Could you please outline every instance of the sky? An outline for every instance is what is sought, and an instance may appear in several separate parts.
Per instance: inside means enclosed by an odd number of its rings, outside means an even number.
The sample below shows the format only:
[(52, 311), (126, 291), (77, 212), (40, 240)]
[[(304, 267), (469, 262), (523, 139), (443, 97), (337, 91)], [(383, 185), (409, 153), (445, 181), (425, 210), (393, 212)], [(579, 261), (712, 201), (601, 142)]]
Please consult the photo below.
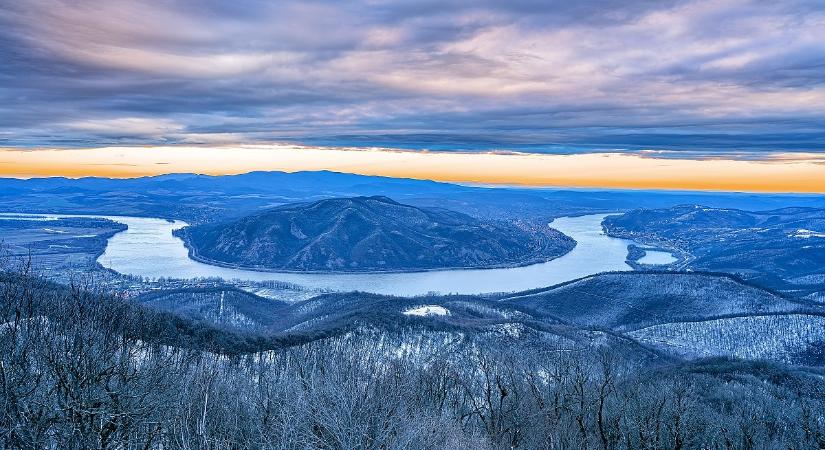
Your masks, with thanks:
[[(272, 1), (174, 0), (21, 0), (0, 2), (0, 149), (0, 176), (107, 175), (117, 176), (168, 171), (216, 171), (186, 149), (207, 149), (228, 171), (257, 164), (274, 169), (332, 166), (351, 171), (471, 182), (670, 188), (823, 191), (825, 140), (825, 3), (819, 0), (605, 0), (572, 2), (565, 0)], [(464, 163), (444, 168), (457, 154)], [(645, 172), (653, 168), (661, 172), (655, 178)]]

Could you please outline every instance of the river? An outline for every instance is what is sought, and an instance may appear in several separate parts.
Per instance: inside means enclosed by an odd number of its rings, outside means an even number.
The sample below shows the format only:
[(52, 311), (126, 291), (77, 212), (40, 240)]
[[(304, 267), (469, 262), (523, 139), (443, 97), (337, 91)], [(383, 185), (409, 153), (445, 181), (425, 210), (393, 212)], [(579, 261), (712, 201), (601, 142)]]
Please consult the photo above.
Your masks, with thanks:
[[(412, 296), (436, 292), (443, 294), (469, 294), (518, 291), (547, 286), (606, 271), (627, 271), (633, 269), (626, 263), (627, 247), (632, 241), (607, 236), (602, 232), (601, 223), (606, 213), (576, 217), (563, 217), (555, 220), (549, 225), (577, 241), (576, 247), (565, 255), (547, 262), (522, 267), (493, 269), (446, 270), (437, 271), (402, 273), (348, 274), (294, 273), (264, 272), (221, 267), (205, 264), (190, 259), (186, 248), (180, 239), (172, 235), (173, 230), (187, 225), (182, 221), (168, 221), (164, 219), (117, 216), (83, 216), (88, 217), (104, 217), (127, 225), (129, 229), (110, 238), (105, 251), (97, 260), (104, 266), (120, 273), (153, 278), (183, 278), (214, 277), (258, 281), (276, 280), (324, 290), (341, 291), (359, 291), (402, 296)], [(71, 217), (68, 215), (48, 215), (40, 217)]]

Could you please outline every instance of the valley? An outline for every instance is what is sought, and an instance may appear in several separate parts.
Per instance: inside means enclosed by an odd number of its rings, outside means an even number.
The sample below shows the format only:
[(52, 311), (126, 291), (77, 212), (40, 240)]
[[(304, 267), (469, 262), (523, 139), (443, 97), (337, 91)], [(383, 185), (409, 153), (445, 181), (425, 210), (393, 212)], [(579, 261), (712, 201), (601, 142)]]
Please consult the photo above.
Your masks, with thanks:
[[(693, 447), (715, 446), (732, 439), (742, 442), (757, 434), (773, 446), (825, 442), (822, 396), (825, 361), (825, 308), (819, 248), (822, 209), (802, 207), (766, 211), (672, 205), (662, 208), (589, 206), (573, 209), (512, 190), (491, 192), (437, 184), (432, 195), (468, 196), (460, 212), (426, 204), (414, 187), (398, 189), (397, 197), (354, 195), (374, 189), (346, 184), (347, 195), (298, 196), (260, 205), (253, 185), (240, 201), (218, 195), (209, 215), (159, 213), (170, 200), (146, 197), (136, 216), (85, 214), (106, 203), (48, 215), (8, 205), (0, 221), (6, 251), (0, 272), (2, 364), (16, 372), (5, 387), (18, 393), (13, 408), (56, 408), (46, 396), (51, 391), (67, 398), (81, 391), (91, 400), (75, 400), (94, 419), (115, 422), (124, 439), (140, 441), (147, 431), (120, 420), (126, 410), (142, 424), (164, 423), (156, 438), (169, 445), (173, 432), (215, 441), (223, 429), (250, 436), (261, 428), (266, 442), (350, 442), (351, 432), (331, 430), (341, 419), (316, 414), (322, 408), (343, 413), (341, 401), (360, 405), (345, 416), (373, 442), (398, 443), (409, 426), (432, 423), (433, 448), (450, 447), (453, 437), (473, 448), (542, 448), (547, 439), (585, 448), (645, 447), (646, 442), (690, 442)], [(161, 195), (168, 183), (212, 183), (211, 177), (129, 181), (157, 185), (150, 196)], [(267, 415), (275, 414), (269, 395), (276, 395), (288, 429), (272, 428)], [(111, 387), (156, 405), (121, 403)], [(392, 436), (384, 440), (369, 424), (378, 414)], [(646, 202), (662, 206), (681, 194), (648, 195)], [(77, 419), (57, 413), (49, 426), (56, 431)], [(502, 201), (516, 197), (533, 206), (504, 210)], [(704, 433), (667, 429), (675, 419)], [(723, 196), (714, 202), (743, 204), (753, 201)], [(13, 421), (35, 428), (34, 420), (21, 414)], [(585, 204), (600, 195), (578, 192)], [(748, 419), (747, 410), (771, 416)], [(226, 422), (227, 413), (244, 419)], [(667, 431), (650, 431), (649, 422)], [(191, 408), (208, 412), (193, 417)]]
[[(83, 267), (88, 271), (92, 271), (120, 286), (127, 285), (130, 291), (139, 290), (148, 281), (157, 280), (147, 285), (156, 288), (172, 282), (175, 288), (183, 284), (202, 284), (210, 279), (237, 280), (252, 287), (270, 282), (283, 283), (309, 292), (340, 291), (359, 291), (401, 296), (425, 295), (433, 292), (463, 294), (516, 291), (551, 285), (604, 271), (631, 270), (626, 260), (631, 242), (606, 236), (599, 230), (605, 214), (578, 216), (554, 219), (549, 226), (574, 240), (577, 244), (564, 255), (546, 262), (510, 268), (486, 269), (439, 270), (394, 273), (314, 273), (263, 271), (249, 270), (206, 264), (192, 259), (182, 240), (173, 234), (174, 230), (185, 226), (185, 222), (160, 219), (111, 216), (107, 218), (127, 225), (127, 229), (111, 238), (95, 265)], [(107, 273), (99, 273), (101, 267)], [(270, 294), (277, 297), (280, 292)]]
[(0, 0), (0, 450), (825, 450), (825, 1), (704, 0), (460, 1)]

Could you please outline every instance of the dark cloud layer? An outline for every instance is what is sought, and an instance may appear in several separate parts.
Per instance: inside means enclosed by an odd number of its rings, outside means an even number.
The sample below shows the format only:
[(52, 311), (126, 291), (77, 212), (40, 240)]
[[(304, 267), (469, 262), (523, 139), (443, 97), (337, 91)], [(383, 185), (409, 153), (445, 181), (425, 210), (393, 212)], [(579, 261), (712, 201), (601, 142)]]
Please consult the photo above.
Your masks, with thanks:
[(605, 0), (576, 2), (555, 0), (476, 1), (257, 1), (21, 0), (0, 5), (0, 146), (91, 146), (125, 144), (290, 141), (337, 145), (370, 145), (450, 149), (509, 148), (541, 152), (668, 149), (704, 154), (765, 151), (825, 151), (825, 6), (819, 1), (708, 0), (702, 1)]

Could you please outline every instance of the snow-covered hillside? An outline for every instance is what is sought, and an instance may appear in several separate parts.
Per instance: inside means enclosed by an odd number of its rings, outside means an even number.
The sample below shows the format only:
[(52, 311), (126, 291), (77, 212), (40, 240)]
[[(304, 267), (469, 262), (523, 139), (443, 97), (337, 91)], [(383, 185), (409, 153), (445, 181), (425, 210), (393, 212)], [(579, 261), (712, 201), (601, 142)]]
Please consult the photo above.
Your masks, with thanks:
[(697, 322), (680, 322), (657, 325), (630, 332), (629, 335), (646, 344), (686, 357), (729, 356), (748, 359), (765, 359), (800, 364), (810, 364), (825, 361), (825, 316), (800, 314), (769, 315), (726, 318)]

